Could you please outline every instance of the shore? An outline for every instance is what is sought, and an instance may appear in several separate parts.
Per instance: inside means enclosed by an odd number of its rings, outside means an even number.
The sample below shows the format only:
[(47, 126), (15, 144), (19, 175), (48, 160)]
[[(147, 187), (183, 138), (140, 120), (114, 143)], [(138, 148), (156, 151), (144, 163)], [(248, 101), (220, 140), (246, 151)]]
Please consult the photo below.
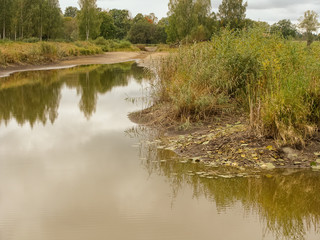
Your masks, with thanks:
[[(163, 119), (163, 111), (170, 111), (170, 106), (161, 106), (156, 106), (134, 113), (129, 114), (129, 118), (136, 123), (160, 129), (163, 133), (162, 142), (160, 148), (171, 150), (178, 154), (180, 157), (189, 161), (202, 162), (215, 166), (230, 166), (240, 169), (248, 168), (265, 169), (270, 170), (276, 168), (312, 168), (315, 170), (320, 170), (320, 135), (318, 135), (308, 141), (306, 146), (303, 150), (298, 150), (291, 147), (279, 147), (274, 140), (263, 137), (259, 137), (249, 128), (248, 119), (244, 116), (218, 116), (210, 122), (198, 124), (193, 122), (189, 127), (184, 124), (176, 122), (172, 119)], [(135, 61), (141, 66), (150, 68), (155, 61), (169, 54), (162, 52), (110, 52), (98, 55), (74, 57), (50, 64), (38, 65), (14, 65), (4, 68), (0, 68), (0, 78), (4, 77), (16, 72), (38, 70), (45, 70), (93, 64), (111, 64), (131, 61)]]
[(289, 146), (279, 146), (274, 139), (258, 136), (250, 127), (247, 117), (239, 114), (238, 116), (230, 115), (217, 116), (209, 122), (198, 123), (192, 123), (188, 126), (170, 119), (163, 119), (163, 111), (170, 111), (170, 106), (157, 105), (150, 108), (137, 112), (129, 114), (129, 118), (135, 123), (155, 128), (161, 132), (161, 143), (157, 148), (174, 151), (180, 157), (186, 161), (197, 162), (201, 162), (211, 167), (233, 167), (235, 171), (244, 171), (247, 169), (268, 170), (290, 168), (320, 170), (320, 134), (309, 140), (304, 148), (299, 150)]
[(4, 68), (0, 68), (0, 78), (8, 76), (16, 72), (28, 71), (39, 70), (48, 70), (53, 69), (66, 68), (83, 65), (98, 64), (112, 64), (131, 61), (135, 61), (143, 66), (149, 66), (153, 59), (161, 58), (161, 57), (166, 55), (168, 53), (148, 52), (110, 52), (102, 54), (89, 56), (81, 56), (68, 58), (61, 61), (56, 62), (48, 64), (38, 65), (11, 65)]

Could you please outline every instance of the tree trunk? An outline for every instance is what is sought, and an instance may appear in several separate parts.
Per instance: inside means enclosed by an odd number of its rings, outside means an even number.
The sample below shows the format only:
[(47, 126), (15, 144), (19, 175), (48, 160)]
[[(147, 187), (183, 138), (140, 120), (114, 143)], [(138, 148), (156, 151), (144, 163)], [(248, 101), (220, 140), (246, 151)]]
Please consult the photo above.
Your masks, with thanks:
[(39, 40), (42, 41), (42, 34), (43, 36), (42, 31), (43, 31), (42, 28), (43, 28), (42, 25), (42, 0), (41, 0), (40, 9), (40, 33)]
[(86, 22), (86, 39), (88, 42), (89, 38), (89, 24), (88, 15), (87, 13)]
[[(7, 38), (6, 37), (6, 12), (4, 9), (2, 15), (3, 13), (3, 39)], [(6, 6), (6, 1), (4, 1), (4, 6)]]
[(5, 18), (4, 16), (3, 27), (3, 39), (7, 38), (6, 37), (5, 33), (6, 34), (5, 26), (6, 28), (5, 23)]
[(307, 35), (307, 45), (308, 47), (312, 44), (313, 40), (313, 36), (312, 32), (308, 32)]

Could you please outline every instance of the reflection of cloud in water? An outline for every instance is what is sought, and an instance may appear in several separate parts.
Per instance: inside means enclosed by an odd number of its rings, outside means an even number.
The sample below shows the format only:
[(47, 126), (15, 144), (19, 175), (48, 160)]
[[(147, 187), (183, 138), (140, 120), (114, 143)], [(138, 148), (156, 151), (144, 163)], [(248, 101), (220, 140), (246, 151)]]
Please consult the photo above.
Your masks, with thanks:
[(66, 86), (71, 89), (75, 89), (80, 96), (79, 107), (86, 117), (90, 118), (96, 110), (98, 97), (112, 91), (113, 88), (119, 86), (127, 86), (133, 78), (136, 82), (141, 82), (143, 78), (143, 69), (138, 67), (132, 63), (122, 63), (124, 64), (82, 66), (69, 69), (64, 69), (44, 71), (22, 72), (16, 73), (9, 77), (3, 79), (0, 85), (0, 122), (8, 123), (11, 119), (15, 119), (21, 125), (28, 121), (32, 127), (37, 121), (46, 124), (49, 120), (51, 123), (55, 122), (58, 116), (58, 111), (61, 95), (61, 90)]

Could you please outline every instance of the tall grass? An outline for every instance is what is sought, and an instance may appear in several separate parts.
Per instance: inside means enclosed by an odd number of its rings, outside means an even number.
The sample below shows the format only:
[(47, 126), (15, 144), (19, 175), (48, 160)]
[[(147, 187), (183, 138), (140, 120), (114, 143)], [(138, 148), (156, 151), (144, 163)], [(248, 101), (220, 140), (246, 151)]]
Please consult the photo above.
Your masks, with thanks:
[(163, 60), (157, 70), (160, 81), (154, 99), (161, 102), (165, 101), (171, 103), (178, 118), (184, 118), (189, 117), (198, 119), (207, 117), (219, 112), (234, 111), (238, 107), (249, 114), (251, 126), (259, 133), (273, 137), (283, 144), (304, 144), (305, 139), (319, 128), (320, 112), (320, 46), (315, 44), (308, 48), (302, 43), (285, 40), (279, 36), (266, 34), (262, 29), (251, 29), (238, 32), (226, 30), (213, 37), (211, 42), (194, 44), (190, 47), (181, 47), (178, 53)]
[(103, 52), (101, 48), (93, 43), (85, 42), (66, 43), (56, 42), (39, 42), (33, 43), (11, 42), (0, 42), (0, 66), (6, 66), (12, 64), (37, 64), (56, 61), (65, 57), (73, 56), (88, 55), (98, 54)]

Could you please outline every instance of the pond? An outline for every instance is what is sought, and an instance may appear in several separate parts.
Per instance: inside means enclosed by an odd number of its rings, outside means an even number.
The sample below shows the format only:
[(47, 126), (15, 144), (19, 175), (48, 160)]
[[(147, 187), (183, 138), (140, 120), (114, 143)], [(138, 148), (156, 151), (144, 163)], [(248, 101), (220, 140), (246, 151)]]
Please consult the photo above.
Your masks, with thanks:
[(147, 95), (148, 81), (143, 70), (133, 62), (110, 65), (92, 65), (56, 70), (20, 72), (0, 80), (0, 240), (73, 240), (106, 239), (154, 240), (239, 239), (320, 239), (320, 172), (291, 169), (274, 171), (269, 174), (258, 172), (243, 173), (234, 176), (217, 174), (217, 169), (181, 160), (173, 152), (159, 148), (156, 131), (133, 124), (126, 115), (148, 105), (141, 99)]

